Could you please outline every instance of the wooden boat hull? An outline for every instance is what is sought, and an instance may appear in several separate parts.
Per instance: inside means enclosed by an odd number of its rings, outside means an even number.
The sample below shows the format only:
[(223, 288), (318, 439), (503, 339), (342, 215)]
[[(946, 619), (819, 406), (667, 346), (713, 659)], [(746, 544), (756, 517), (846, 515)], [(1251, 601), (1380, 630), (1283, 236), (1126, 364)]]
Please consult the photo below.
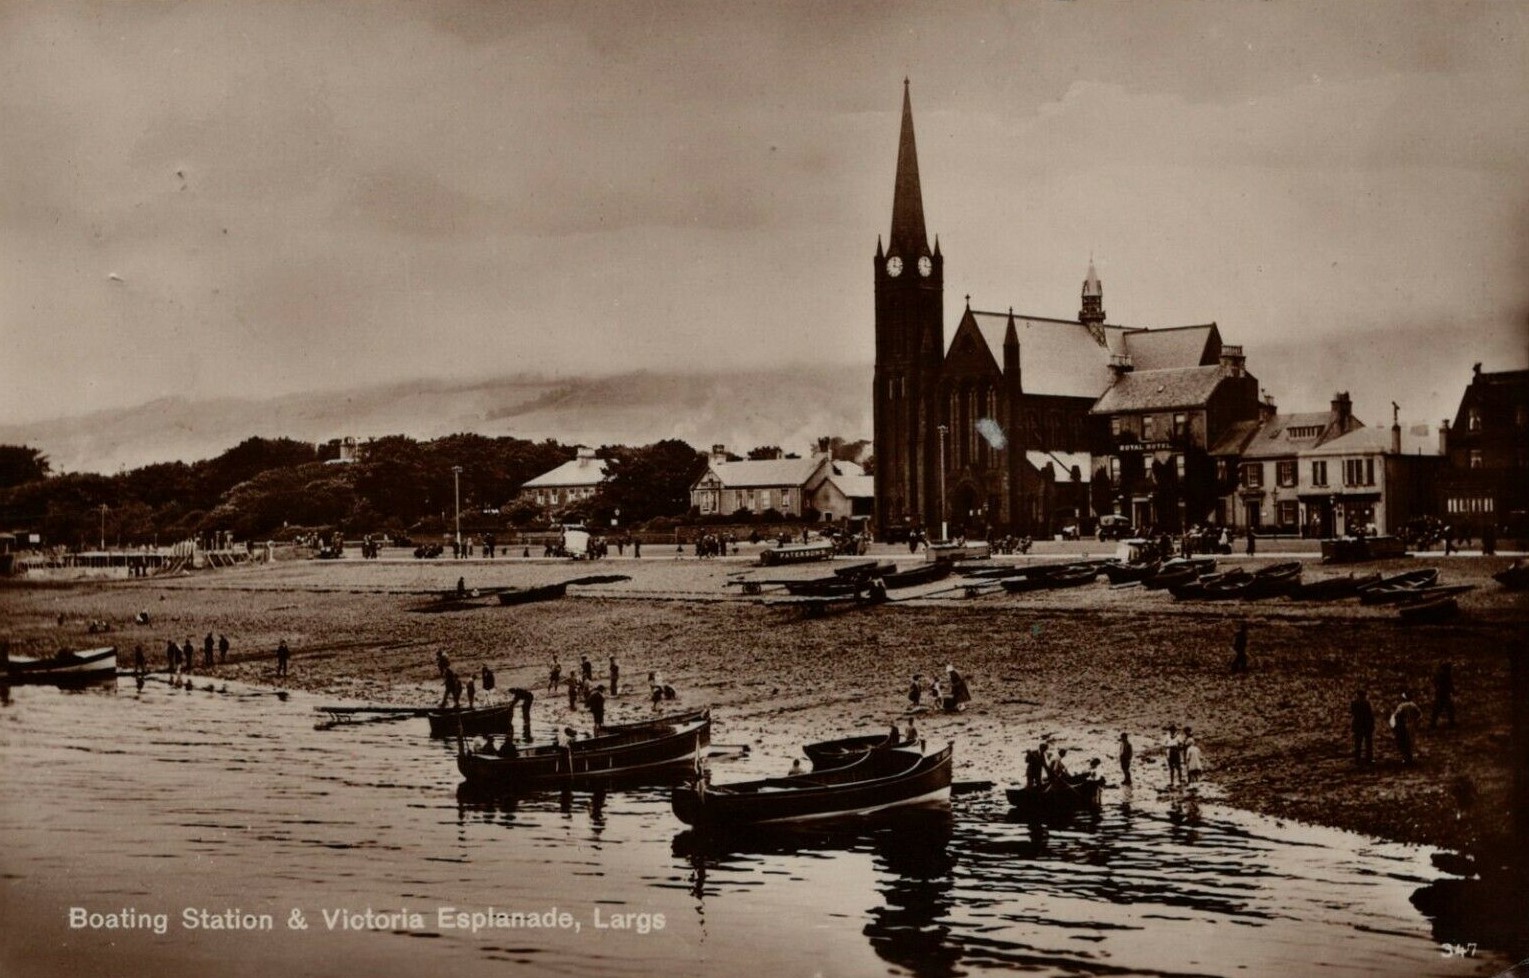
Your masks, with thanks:
[(564, 597), (566, 593), (567, 583), (562, 583), (539, 586), (521, 589), (513, 588), (501, 591), (496, 595), (500, 604), (508, 606), (560, 599)]
[(1503, 588), (1510, 590), (1523, 590), (1529, 587), (1529, 565), (1517, 564), (1493, 575), (1493, 577)]
[(863, 579), (833, 576), (799, 581), (786, 581), (781, 583), (789, 594), (801, 597), (823, 597), (852, 596), (866, 589), (867, 585)]
[(776, 566), (788, 564), (818, 561), (831, 559), (834, 554), (834, 544), (825, 541), (820, 543), (792, 544), (764, 549), (759, 556), (759, 563), (763, 566)]
[(1041, 817), (1060, 815), (1083, 811), (1099, 812), (1102, 807), (1102, 782), (1090, 781), (1085, 783), (1066, 786), (1040, 787), (1011, 787), (1006, 789), (1005, 793), (1011, 807), (1022, 816)]
[(1103, 570), (1111, 583), (1116, 585), (1143, 581), (1157, 572), (1160, 566), (1159, 562), (1153, 562), (1138, 564), (1112, 562), (1103, 565)]
[(1098, 568), (1091, 566), (1085, 566), (1059, 571), (1048, 576), (1045, 582), (1046, 589), (1058, 589), (1082, 586), (1093, 582), (1098, 576)]
[(450, 738), (458, 735), (469, 736), (509, 733), (513, 728), (515, 707), (506, 704), (472, 709), (444, 709), (431, 711), (426, 714), (429, 724), (430, 736), (436, 738)]
[(1450, 595), (1403, 605), (1397, 609), (1401, 621), (1410, 624), (1437, 623), (1447, 621), (1459, 615), (1460, 610), (1456, 599)]
[(897, 571), (883, 575), (882, 581), (889, 590), (899, 589), (937, 582), (946, 578), (953, 572), (953, 564), (948, 561), (937, 561), (901, 571)]
[(672, 777), (698, 765), (700, 751), (710, 743), (710, 716), (704, 713), (701, 718), (679, 725), (629, 725), (585, 740), (559, 746), (543, 745), (521, 750), (514, 757), (465, 753), (458, 754), (458, 767), (471, 789), (504, 792), (561, 784), (635, 783), (647, 779), (661, 780), (666, 773)]
[(857, 761), (872, 749), (895, 746), (895, 742), (885, 733), (823, 741), (804, 745), (803, 752), (813, 764), (814, 771), (835, 769)]
[(829, 771), (727, 786), (685, 785), (673, 788), (671, 803), (676, 816), (689, 825), (756, 825), (819, 822), (867, 815), (898, 808), (945, 804), (950, 798), (953, 747), (927, 755), (912, 747), (870, 752), (852, 765)]
[(42, 659), (19, 656), (8, 656), (5, 680), (12, 684), (80, 685), (116, 679), (117, 653), (115, 646), (76, 652), (66, 650), (51, 658)]
[(1363, 577), (1356, 577), (1351, 574), (1339, 577), (1330, 577), (1303, 583), (1292, 588), (1288, 596), (1293, 600), (1306, 601), (1325, 601), (1340, 600), (1357, 595), (1361, 589), (1380, 582), (1380, 575), (1374, 574)]

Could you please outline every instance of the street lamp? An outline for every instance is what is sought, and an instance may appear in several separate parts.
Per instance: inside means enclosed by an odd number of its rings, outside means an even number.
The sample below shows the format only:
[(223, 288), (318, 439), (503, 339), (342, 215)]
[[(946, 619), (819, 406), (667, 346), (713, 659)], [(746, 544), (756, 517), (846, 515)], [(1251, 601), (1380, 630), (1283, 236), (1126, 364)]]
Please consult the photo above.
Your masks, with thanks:
[(106, 550), (105, 537), (105, 518), (108, 507), (104, 503), (100, 505), (101, 520), (100, 518), (100, 536), (101, 544), (100, 548), (103, 552)]
[(949, 540), (946, 512), (945, 477), (945, 443), (948, 430), (948, 426), (941, 423), (938, 427), (939, 439), (939, 457), (938, 461), (940, 517), (941, 525), (941, 542)]
[(463, 470), (461, 466), (453, 466), (452, 470), (454, 477), (455, 526), (455, 542), (459, 548), (461, 543), (460, 514), (460, 475)]

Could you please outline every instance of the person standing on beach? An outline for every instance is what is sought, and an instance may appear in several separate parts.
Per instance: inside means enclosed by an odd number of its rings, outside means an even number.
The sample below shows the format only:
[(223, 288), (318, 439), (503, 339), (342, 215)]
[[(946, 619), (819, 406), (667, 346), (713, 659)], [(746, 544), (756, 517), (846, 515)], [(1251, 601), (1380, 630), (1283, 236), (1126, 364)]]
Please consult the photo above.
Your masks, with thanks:
[(598, 685), (587, 695), (586, 704), (594, 721), (594, 725), (597, 730), (604, 726), (604, 702), (603, 685)]
[(1166, 755), (1170, 788), (1175, 787), (1183, 780), (1182, 755), (1182, 742), (1178, 734), (1176, 725), (1170, 725), (1167, 729), (1164, 744)]
[(582, 678), (587, 683), (591, 681), (593, 677), (593, 668), (592, 663), (586, 655), (580, 655), (580, 670)]
[(485, 664), (481, 668), (480, 677), (481, 687), (484, 693), (485, 702), (487, 705), (488, 699), (488, 693), (494, 689), (496, 684), (496, 678), (489, 666)]
[(1185, 770), (1187, 777), (1187, 783), (1192, 785), (1198, 783), (1203, 766), (1203, 757), (1199, 746), (1192, 733), (1192, 728), (1186, 727), (1184, 731), (1184, 744), (1183, 749)]
[(142, 644), (141, 643), (135, 646), (134, 655), (134, 673), (140, 677), (147, 672), (145, 654)]
[(1403, 765), (1408, 766), (1414, 764), (1413, 747), (1413, 726), (1420, 721), (1421, 711), (1411, 699), (1409, 692), (1403, 691), (1400, 701), (1391, 714), (1389, 721)]
[(911, 681), (908, 691), (908, 698), (911, 710), (918, 708), (921, 702), (922, 690), (922, 674), (914, 674)]
[(471, 710), (475, 708), (476, 688), (475, 679), (470, 677), (467, 681), (465, 689), (468, 701), (468, 709)]
[(560, 662), (554, 659), (552, 663), (549, 675), (548, 691), (553, 693), (561, 684), (561, 667)]
[(1440, 661), (1433, 679), (1435, 694), (1434, 702), (1432, 707), (1431, 728), (1437, 728), (1441, 714), (1447, 718), (1450, 726), (1456, 726), (1455, 712), (1452, 700), (1453, 692), (1452, 664), (1448, 661)]
[(212, 633), (208, 632), (204, 639), (203, 648), (203, 662), (204, 668), (212, 668), (214, 664), (214, 655), (215, 641)]
[(1245, 619), (1240, 624), (1233, 641), (1234, 656), (1230, 664), (1231, 671), (1235, 673), (1245, 673), (1248, 669), (1247, 645), (1248, 641), (1248, 623)]
[(569, 711), (577, 710), (579, 691), (579, 681), (574, 677), (570, 676), (566, 681), (568, 704)]
[(436, 657), (436, 663), (438, 670), (438, 675), (444, 677), (449, 669), (449, 658), (447, 654), (444, 650), (438, 650)]
[(189, 636), (181, 649), (182, 666), (187, 675), (193, 672), (195, 663), (195, 648)]
[(1373, 764), (1373, 739), (1375, 720), (1373, 708), (1365, 690), (1360, 688), (1350, 706), (1352, 736), (1353, 740), (1353, 759), (1356, 764), (1361, 762)]
[(167, 667), (169, 672), (173, 674), (178, 671), (180, 654), (179, 646), (172, 640), (168, 640), (166, 645)]
[(228, 654), (230, 647), (230, 643), (225, 634), (220, 634), (218, 643), (219, 655), (219, 662), (226, 664)]
[(1127, 787), (1132, 786), (1131, 763), (1134, 753), (1134, 749), (1127, 732), (1121, 732), (1119, 740), (1119, 761), (1122, 773), (1122, 784)]
[(618, 694), (619, 672), (619, 665), (615, 657), (611, 656), (609, 662), (610, 695), (615, 698)]
[(1253, 557), (1256, 553), (1257, 533), (1255, 528), (1250, 525), (1247, 532), (1246, 554)]
[(290, 657), (290, 650), (285, 639), (282, 639), (279, 643), (276, 653), (277, 663), (277, 676), (282, 677), (286, 677), (288, 670), (288, 664)]
[(946, 669), (949, 686), (949, 692), (944, 704), (946, 712), (958, 712), (964, 709), (966, 703), (971, 700), (971, 695), (964, 677), (954, 669), (953, 665), (947, 665)]

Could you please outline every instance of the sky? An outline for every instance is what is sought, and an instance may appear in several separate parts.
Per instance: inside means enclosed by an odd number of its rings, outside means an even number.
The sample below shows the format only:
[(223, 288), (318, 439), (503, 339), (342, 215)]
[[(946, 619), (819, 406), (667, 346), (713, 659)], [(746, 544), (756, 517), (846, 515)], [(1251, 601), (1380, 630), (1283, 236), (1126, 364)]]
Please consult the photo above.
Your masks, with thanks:
[(1148, 327), (1216, 321), (1283, 409), (1321, 410), (1336, 389), (1352, 390), (1358, 416), (1387, 424), (1393, 399), (1413, 421), (1452, 416), (1475, 361), (1494, 371), (1529, 364), (1529, 3), (1256, 2), (802, 3), (125, 3), (0, 3), (0, 422), (18, 423), (142, 403), (160, 397), (266, 396), (395, 380), (704, 369), (797, 362), (869, 364), (873, 352), (872, 255), (889, 226), (903, 81), (910, 80), (927, 222), (945, 254), (947, 340), (969, 294), (974, 308), (1074, 318), (1089, 258), (1098, 266), (1109, 322)]

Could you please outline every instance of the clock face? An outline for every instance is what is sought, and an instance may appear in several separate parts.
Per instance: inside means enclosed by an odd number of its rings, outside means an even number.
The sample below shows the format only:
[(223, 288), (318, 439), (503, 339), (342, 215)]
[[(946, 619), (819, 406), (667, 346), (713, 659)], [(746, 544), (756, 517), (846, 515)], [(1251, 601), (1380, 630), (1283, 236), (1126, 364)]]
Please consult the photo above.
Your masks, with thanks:
[(923, 256), (919, 258), (917, 266), (919, 273), (922, 277), (929, 277), (932, 272), (932, 259), (928, 256)]
[(888, 275), (892, 277), (896, 277), (900, 275), (903, 267), (902, 258), (894, 256), (887, 260), (886, 267)]

